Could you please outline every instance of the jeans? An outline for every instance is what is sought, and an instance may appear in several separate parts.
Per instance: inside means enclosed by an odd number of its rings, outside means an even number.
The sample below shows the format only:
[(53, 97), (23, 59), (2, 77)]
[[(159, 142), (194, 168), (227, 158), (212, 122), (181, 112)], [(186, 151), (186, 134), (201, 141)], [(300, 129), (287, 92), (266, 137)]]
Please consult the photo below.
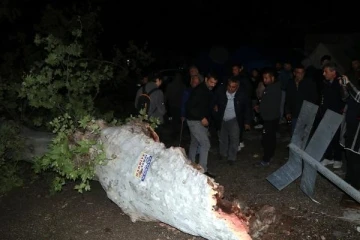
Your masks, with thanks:
[(222, 124), (220, 132), (220, 145), (219, 147), (220, 155), (224, 157), (227, 157), (229, 161), (235, 161), (237, 156), (239, 141), (239, 134), (240, 130), (239, 125), (236, 118), (228, 121), (223, 121)]
[(206, 173), (207, 169), (208, 153), (209, 151), (211, 146), (210, 141), (208, 135), (208, 129), (202, 125), (200, 121), (195, 121), (187, 120), (187, 123), (189, 127), (191, 139), (189, 150), (189, 157), (191, 161), (195, 163), (197, 152), (198, 147), (200, 147), (199, 152), (199, 164), (200, 164)]
[(274, 157), (277, 141), (276, 133), (278, 129), (279, 123), (279, 119), (275, 119), (275, 120), (264, 121), (262, 136), (262, 144), (264, 151), (263, 160), (264, 162), (268, 162)]

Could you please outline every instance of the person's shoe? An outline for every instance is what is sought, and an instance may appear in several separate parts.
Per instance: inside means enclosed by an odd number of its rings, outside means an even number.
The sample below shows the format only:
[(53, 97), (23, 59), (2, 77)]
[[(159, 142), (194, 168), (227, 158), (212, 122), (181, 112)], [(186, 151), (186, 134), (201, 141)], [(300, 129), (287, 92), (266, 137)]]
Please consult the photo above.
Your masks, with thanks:
[(258, 125), (254, 126), (254, 129), (262, 129), (263, 127), (263, 125), (261, 124), (257, 124)]
[(240, 142), (239, 146), (238, 147), (238, 151), (242, 151), (240, 150), (245, 147), (245, 146), (244, 142)]
[(257, 163), (253, 166), (258, 167), (266, 167), (270, 165), (270, 163), (266, 161), (261, 161)]
[(323, 166), (332, 165), (334, 164), (334, 160), (324, 159), (325, 160), (321, 161), (321, 163)]
[(334, 161), (333, 166), (334, 169), (340, 169), (341, 168), (343, 163), (341, 162), (343, 161)]
[(216, 178), (216, 176), (215, 175), (210, 173), (208, 171), (204, 173), (205, 175), (211, 178)]

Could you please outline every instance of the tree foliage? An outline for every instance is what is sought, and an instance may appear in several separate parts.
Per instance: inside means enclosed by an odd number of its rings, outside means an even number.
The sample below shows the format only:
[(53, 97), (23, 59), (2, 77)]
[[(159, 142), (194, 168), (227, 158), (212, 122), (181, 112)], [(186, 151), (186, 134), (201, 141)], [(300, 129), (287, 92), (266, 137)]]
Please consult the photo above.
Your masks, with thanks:
[[(26, 98), (30, 106), (34, 108), (40, 108), (48, 110), (49, 114), (46, 116), (57, 117), (66, 112), (77, 121), (89, 114), (93, 114), (93, 101), (99, 90), (100, 83), (111, 80), (113, 76), (113, 64), (105, 61), (101, 61), (86, 58), (83, 53), (83, 45), (80, 44), (79, 40), (82, 36), (82, 29), (74, 29), (72, 32), (74, 39), (72, 43), (65, 44), (61, 39), (57, 38), (51, 34), (46, 37), (40, 37), (38, 34), (35, 38), (35, 44), (44, 48), (46, 55), (44, 60), (36, 62), (28, 74), (25, 75), (23, 82), (20, 96)], [(38, 116), (34, 124), (43, 125), (49, 118)]]
[[(105, 59), (98, 45), (99, 35), (102, 29), (98, 16), (100, 9), (94, 8), (89, 4), (84, 8), (76, 4), (61, 9), (49, 6), (35, 28), (36, 35), (31, 42), (27, 42), (26, 37), (19, 41), (12, 47), (4, 50), (2, 56), (3, 60), (0, 66), (0, 113), (6, 113), (7, 118), (15, 119), (18, 123), (27, 125), (31, 127), (40, 127), (44, 129), (53, 130), (56, 136), (51, 145), (49, 153), (42, 157), (37, 159), (34, 167), (37, 173), (48, 170), (55, 172), (54, 190), (59, 191), (66, 180), (80, 180), (76, 188), (81, 191), (90, 189), (89, 180), (93, 178), (95, 164), (102, 164), (105, 160), (101, 144), (98, 140), (99, 134), (99, 122), (93, 119), (103, 119), (109, 122), (113, 119), (111, 112), (99, 115), (100, 111), (94, 107), (94, 100), (101, 90), (101, 86), (105, 84), (116, 86), (115, 82), (128, 80), (130, 72), (140, 73), (142, 68), (150, 64), (153, 59), (145, 46), (137, 46), (131, 41), (126, 49), (114, 47), (112, 59)], [(11, 124), (10, 130), (2, 131), (14, 137), (6, 141), (13, 143), (1, 149), (0, 176), (5, 171), (12, 173), (17, 171), (8, 169), (8, 162), (16, 163), (12, 154), (14, 142), (21, 143), (18, 137), (19, 129)], [(18, 14), (0, 11), (0, 17), (8, 18), (11, 23), (16, 22), (16, 17), (21, 16), (21, 10)], [(25, 32), (19, 31), (18, 35), (26, 36)], [(19, 181), (13, 181), (14, 185), (20, 185)], [(13, 177), (6, 175), (10, 182)]]
[[(81, 44), (86, 47), (82, 49), (84, 55), (90, 58), (102, 59), (102, 54), (98, 47), (99, 38), (103, 31), (99, 16), (101, 9), (98, 7), (93, 7), (90, 3), (75, 2), (74, 4), (61, 8), (56, 8), (50, 5), (47, 6), (39, 24), (35, 25), (35, 30), (38, 35), (43, 36), (51, 35), (60, 40), (65, 44), (73, 43), (74, 36), (74, 32), (69, 30), (81, 29)], [(82, 22), (78, 22), (80, 18)]]
[(106, 124), (102, 121), (97, 121), (88, 116), (86, 116), (76, 123), (68, 114), (64, 114), (64, 115), (54, 119), (50, 124), (54, 129), (53, 131), (56, 135), (50, 146), (50, 151), (40, 158), (36, 159), (34, 167), (36, 173), (48, 170), (54, 171), (56, 174), (52, 183), (52, 192), (60, 191), (67, 180), (75, 181), (76, 180), (80, 180), (78, 184), (74, 187), (80, 192), (91, 190), (89, 180), (93, 179), (95, 175), (95, 165), (106, 163), (106, 157), (99, 140), (100, 130)]
[[(66, 113), (64, 115), (54, 119), (50, 124), (53, 128), (56, 135), (50, 146), (50, 151), (43, 156), (36, 159), (34, 166), (35, 173), (38, 173), (49, 170), (54, 172), (55, 176), (52, 182), (51, 191), (53, 193), (61, 191), (64, 184), (68, 181), (78, 181), (74, 188), (80, 193), (91, 190), (90, 181), (94, 179), (95, 175), (95, 169), (97, 165), (106, 164), (109, 159), (106, 157), (100, 137), (101, 130), (106, 127), (119, 125), (123, 122), (115, 120), (109, 123), (102, 120), (96, 120), (92, 117), (87, 115), (76, 123), (71, 116)], [(158, 118), (150, 117), (146, 116), (145, 109), (140, 111), (139, 115), (135, 117), (131, 116), (125, 120), (126, 122), (133, 121), (147, 122), (152, 129), (156, 129), (160, 123)]]
[(15, 1), (6, 0), (2, 0), (0, 3), (0, 21), (6, 21), (12, 23), (20, 16), (21, 16), (21, 11), (20, 9), (13, 6), (12, 5)]

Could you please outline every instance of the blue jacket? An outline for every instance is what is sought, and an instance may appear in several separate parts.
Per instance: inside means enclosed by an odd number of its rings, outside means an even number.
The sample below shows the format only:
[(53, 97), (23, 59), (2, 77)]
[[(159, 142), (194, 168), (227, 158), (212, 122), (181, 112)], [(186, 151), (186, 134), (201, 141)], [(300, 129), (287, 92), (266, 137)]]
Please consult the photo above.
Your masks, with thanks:
[(191, 92), (194, 89), (190, 87), (186, 89), (183, 92), (181, 104), (181, 117), (186, 117), (186, 103), (188, 100), (190, 96)]

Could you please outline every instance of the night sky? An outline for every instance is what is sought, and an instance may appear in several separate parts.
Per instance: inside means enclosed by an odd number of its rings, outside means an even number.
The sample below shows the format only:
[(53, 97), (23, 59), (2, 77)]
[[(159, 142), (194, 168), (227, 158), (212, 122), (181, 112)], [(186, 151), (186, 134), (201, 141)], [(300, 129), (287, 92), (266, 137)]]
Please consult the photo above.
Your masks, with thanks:
[[(300, 1), (285, 1), (281, 2), (269, 1), (204, 1), (200, 0), (186, 1), (161, 1), (157, 3), (153, 1), (133, 1), (127, 6), (114, 7), (114, 1), (108, 0), (103, 6), (106, 13), (105, 22), (111, 22), (118, 26), (120, 32), (122, 28), (128, 37), (137, 38), (141, 35), (148, 40), (151, 46), (173, 49), (177, 48), (182, 51), (205, 48), (214, 45), (224, 45), (228, 47), (236, 47), (240, 44), (249, 44), (267, 46), (302, 47), (305, 33), (332, 32), (354, 32), (352, 20), (357, 17), (348, 10), (346, 15), (342, 9), (347, 9), (349, 5), (340, 6), (339, 1), (328, 1), (324, 4), (318, 3), (310, 5)], [(106, 24), (107, 29), (112, 29), (112, 24)], [(124, 11), (129, 14), (123, 15), (118, 13)]]
[[(102, 8), (100, 20), (105, 30), (101, 39), (104, 46), (111, 46), (115, 44), (123, 46), (131, 39), (141, 43), (148, 42), (151, 48), (168, 52), (179, 52), (183, 53), (201, 51), (215, 45), (222, 45), (233, 49), (241, 45), (250, 45), (270, 47), (303, 47), (304, 36), (308, 33), (328, 32), (332, 33), (341, 32), (354, 32), (359, 30), (354, 20), (359, 20), (352, 4), (341, 1), (327, 1), (323, 3), (315, 1), (311, 4), (300, 1), (237, 1), (207, 1), (203, 0), (181, 1), (138, 1), (90, 0), (93, 6), (98, 6)], [(59, 8), (74, 2), (66, 0), (37, 0), (35, 6), (34, 1), (24, 0), (13, 0), (8, 2), (7, 6), (20, 8), (23, 12), (23, 25), (15, 25), (21, 28), (30, 28), (39, 18), (39, 13), (47, 3), (55, 4)], [(85, 2), (81, 0), (75, 2)]]

